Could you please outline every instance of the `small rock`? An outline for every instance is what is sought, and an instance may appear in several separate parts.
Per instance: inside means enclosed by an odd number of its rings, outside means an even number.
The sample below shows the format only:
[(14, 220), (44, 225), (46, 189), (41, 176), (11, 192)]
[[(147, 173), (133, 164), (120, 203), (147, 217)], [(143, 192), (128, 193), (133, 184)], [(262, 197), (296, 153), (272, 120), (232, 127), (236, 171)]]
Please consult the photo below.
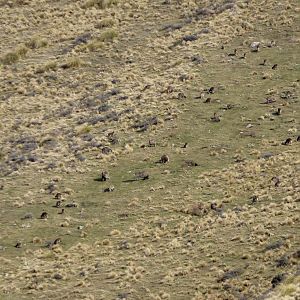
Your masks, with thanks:
[(57, 280), (62, 280), (63, 278), (64, 277), (60, 274), (56, 273), (57, 274), (54, 274), (53, 278)]
[(261, 42), (252, 42), (250, 45), (251, 52), (258, 52), (259, 51), (260, 43)]

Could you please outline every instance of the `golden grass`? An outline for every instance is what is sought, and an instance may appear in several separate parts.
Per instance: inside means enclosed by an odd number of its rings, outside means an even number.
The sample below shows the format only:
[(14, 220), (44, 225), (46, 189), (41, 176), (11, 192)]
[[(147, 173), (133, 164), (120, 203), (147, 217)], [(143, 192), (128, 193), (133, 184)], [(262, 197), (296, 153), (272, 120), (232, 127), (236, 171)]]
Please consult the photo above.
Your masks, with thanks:
[(103, 19), (95, 25), (95, 28), (100, 29), (104, 28), (111, 27), (115, 24), (115, 21), (111, 18), (105, 18)]
[[(0, 238), (1, 256), (0, 299), (32, 298), (117, 299), (123, 298), (144, 299), (215, 299), (256, 298), (270, 288), (272, 279), (279, 271), (295, 273), (297, 257), (292, 255), (299, 247), (297, 206), (298, 200), (296, 122), (287, 120), (296, 116), (298, 102), (292, 98), (286, 101), (280, 98), (282, 87), (286, 87), (297, 97), (299, 85), (292, 88), (299, 70), (292, 60), (298, 51), (285, 32), (294, 30), (288, 27), (281, 32), (264, 28), (257, 15), (277, 19), (271, 0), (260, 6), (261, 12), (255, 8), (256, 0), (232, 11), (225, 10), (217, 23), (215, 15), (187, 24), (171, 33), (160, 30), (166, 22), (182, 22), (182, 16), (194, 14), (195, 8), (190, 1), (183, 1), (180, 10), (174, 0), (167, 6), (157, 2), (126, 3), (101, 11), (95, 2), (89, 11), (78, 10), (78, 4), (68, 0), (65, 5), (48, 1), (51, 12), (46, 11), (43, 17), (47, 26), (39, 28), (41, 36), (48, 36), (51, 47), (38, 51), (31, 51), (32, 57), (19, 66), (4, 66), (1, 72), (1, 138), (3, 159), (18, 170), (0, 180), (1, 231)], [(90, 40), (72, 48), (74, 37), (83, 31), (93, 30), (93, 38), (113, 25), (109, 22), (94, 29), (102, 16), (118, 18), (122, 24), (118, 31), (123, 43), (104, 44), (116, 38), (116, 34), (103, 35), (103, 40)], [(236, 58), (229, 60), (227, 54), (235, 48), (242, 54), (250, 49), (241, 40), (267, 37), (277, 41), (280, 48), (265, 48), (243, 60)], [(181, 45), (173, 52), (168, 48), (173, 42), (208, 25), (212, 27), (210, 33), (194, 42)], [(275, 263), (283, 254), (292, 257), (291, 264), (284, 269), (275, 268)], [(155, 115), (159, 124), (147, 127), (145, 131), (137, 132), (133, 125), (146, 123)], [(276, 73), (259, 65), (263, 58), (280, 65)], [(259, 105), (271, 89), (276, 100), (275, 105)], [(269, 113), (286, 102), (282, 116), (271, 121)], [(67, 208), (61, 215), (61, 208), (53, 207), (60, 196), (62, 208), (75, 200), (79, 207)], [(234, 269), (242, 269), (242, 273), (221, 283), (219, 279)], [(16, 159), (26, 159), (32, 154), (37, 155), (38, 162), (14, 163)], [(281, 238), (285, 238), (283, 246), (275, 250), (264, 250)], [(111, 176), (108, 182), (97, 182), (100, 173), (107, 170)], [(222, 117), (220, 124), (209, 122), (214, 112), (219, 112)], [(171, 158), (167, 165), (155, 163), (164, 153)], [(196, 65), (191, 58), (200, 53), (207, 61)], [(289, 136), (294, 138), (291, 146), (283, 146), (280, 141)], [(251, 122), (254, 135), (240, 135)], [(118, 115), (118, 120), (91, 122), (112, 115)], [(138, 172), (146, 172), (150, 177), (146, 180), (136, 180)], [(45, 246), (60, 236), (62, 244), (51, 247)], [(261, 160), (261, 154), (272, 151), (275, 157)], [(216, 94), (208, 95), (203, 89), (216, 86)], [(48, 220), (38, 219), (44, 209), (50, 214)], [(280, 176), (280, 186), (274, 187), (273, 176)], [(239, 26), (242, 37), (230, 38)], [(187, 159), (199, 163), (197, 167), (186, 166)], [(32, 0), (29, 9), (40, 7), (36, 0)], [(57, 65), (75, 69), (68, 72), (58, 69)], [(112, 148), (110, 155), (103, 153), (103, 146)], [(30, 152), (22, 152), (36, 143), (38, 147)], [(290, 295), (295, 292), (292, 285), (284, 292)], [(255, 31), (241, 19), (257, 25)], [(104, 188), (115, 187), (112, 193), (103, 193)], [(258, 202), (250, 203), (252, 195), (258, 195)], [(27, 213), (32, 213), (33, 219), (21, 219)], [(263, 73), (275, 74), (261, 81)], [(228, 103), (236, 104), (232, 109), (223, 109)], [(97, 112), (104, 102), (108, 110)], [(189, 74), (185, 83), (179, 79), (182, 75)], [(105, 53), (92, 53), (105, 46)], [(16, 241), (22, 241), (22, 248), (15, 248)], [(281, 45), (289, 45), (282, 56)], [(211, 103), (203, 103), (207, 96), (212, 98)], [(87, 161), (78, 160), (81, 153)], [(40, 65), (41, 74), (34, 74)], [(119, 142), (115, 144), (112, 137), (116, 136)]]
[(48, 43), (46, 39), (38, 38), (40, 37), (35, 37), (29, 40), (29, 41), (25, 43), (26, 47), (30, 48), (31, 49), (38, 49), (44, 47), (45, 47), (49, 44)]
[(83, 9), (92, 8), (90, 7), (95, 7), (101, 9), (105, 9), (110, 7), (118, 3), (118, 1), (116, 0), (87, 0), (82, 6)]
[(45, 64), (46, 65), (41, 66), (36, 69), (36, 73), (42, 73), (50, 71), (54, 71), (57, 70), (58, 66), (57, 62), (49, 62)]
[(65, 63), (60, 66), (65, 69), (74, 68), (78, 68), (85, 65), (84, 61), (81, 58), (77, 57), (72, 57), (68, 59)]
[(114, 40), (118, 35), (118, 32), (114, 29), (108, 29), (102, 33), (99, 38), (99, 41), (102, 42), (110, 42)]
[(0, 61), (4, 64), (11, 64), (15, 63), (21, 59), (22, 58), (24, 58), (29, 50), (25, 45), (23, 45), (19, 47), (14, 51), (9, 52), (2, 57)]

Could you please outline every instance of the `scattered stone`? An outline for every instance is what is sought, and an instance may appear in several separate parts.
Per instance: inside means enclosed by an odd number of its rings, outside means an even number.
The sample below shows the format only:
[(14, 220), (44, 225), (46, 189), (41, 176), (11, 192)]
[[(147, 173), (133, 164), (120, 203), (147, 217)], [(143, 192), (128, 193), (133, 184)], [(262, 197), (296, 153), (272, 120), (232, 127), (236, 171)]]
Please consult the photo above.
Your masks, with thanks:
[(253, 42), (250, 44), (250, 48), (251, 52), (258, 52), (259, 51), (260, 43), (261, 42)]
[(187, 35), (182, 38), (183, 41), (188, 42), (196, 41), (198, 38), (199, 37), (195, 34), (191, 34), (193, 35)]
[(118, 247), (119, 250), (126, 250), (130, 248), (130, 246), (128, 242), (129, 241), (124, 240), (126, 241), (121, 241), (121, 242)]
[(63, 278), (63, 276), (61, 274), (57, 273), (55, 274), (54, 274), (53, 278), (57, 280), (62, 280)]
[(24, 215), (25, 216), (21, 218), (21, 220), (32, 219), (33, 219), (33, 214), (32, 213), (28, 213)]

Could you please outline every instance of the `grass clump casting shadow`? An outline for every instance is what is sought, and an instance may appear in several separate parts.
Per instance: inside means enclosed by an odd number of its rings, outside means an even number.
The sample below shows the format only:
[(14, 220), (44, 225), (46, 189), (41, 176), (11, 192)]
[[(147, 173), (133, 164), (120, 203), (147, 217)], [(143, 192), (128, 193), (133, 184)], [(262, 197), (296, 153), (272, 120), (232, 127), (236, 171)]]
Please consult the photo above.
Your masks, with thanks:
[(2, 57), (0, 62), (7, 65), (15, 63), (20, 60), (20, 59), (25, 57), (29, 49), (25, 46), (23, 45), (19, 47), (14, 51), (9, 52)]
[(73, 57), (69, 59), (65, 63), (61, 65), (61, 68), (66, 69), (74, 68), (78, 68), (84, 65), (85, 65), (85, 64), (82, 59), (81, 59), (78, 57)]
[(118, 35), (118, 33), (113, 29), (109, 29), (105, 31), (100, 35), (100, 36), (98, 40), (101, 42), (109, 42), (114, 40)]
[(45, 39), (42, 39), (38, 37), (35, 37), (29, 40), (29, 41), (25, 43), (26, 47), (30, 48), (31, 49), (38, 49), (44, 47), (45, 47), (49, 44), (48, 43)]
[(90, 7), (95, 7), (101, 9), (103, 9), (108, 8), (116, 4), (117, 4), (117, 0), (89, 0), (83, 4), (82, 7), (83, 9), (92, 8)]
[(106, 19), (103, 19), (98, 23), (95, 25), (95, 28), (99, 29), (111, 27), (115, 24), (113, 23), (115, 23), (113, 19), (109, 18), (104, 18)]

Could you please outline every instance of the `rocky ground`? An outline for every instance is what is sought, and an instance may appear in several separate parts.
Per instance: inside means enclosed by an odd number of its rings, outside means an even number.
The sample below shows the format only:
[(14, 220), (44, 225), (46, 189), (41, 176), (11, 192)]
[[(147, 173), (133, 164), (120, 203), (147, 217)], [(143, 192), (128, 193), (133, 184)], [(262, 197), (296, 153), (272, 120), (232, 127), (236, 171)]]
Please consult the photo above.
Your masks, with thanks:
[(300, 191), (299, 152), (300, 8), (297, 0), (269, 1), (150, 1), (94, 0), (74, 1), (0, 0), (1, 26), (0, 39), (0, 196), (0, 299), (296, 299), (300, 297), (299, 282), (299, 209)]

